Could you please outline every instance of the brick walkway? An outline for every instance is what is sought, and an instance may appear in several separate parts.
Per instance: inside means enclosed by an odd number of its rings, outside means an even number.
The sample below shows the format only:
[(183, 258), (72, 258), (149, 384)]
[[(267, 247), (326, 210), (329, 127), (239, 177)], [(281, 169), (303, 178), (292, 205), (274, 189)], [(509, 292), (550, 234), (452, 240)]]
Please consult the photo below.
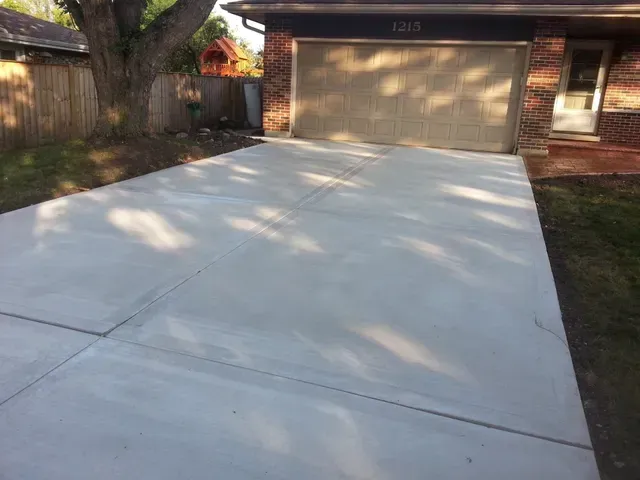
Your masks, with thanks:
[(525, 157), (525, 161), (530, 179), (572, 175), (626, 173), (640, 173), (640, 148), (625, 147), (617, 145), (598, 144), (586, 144), (582, 142), (553, 141), (549, 143), (549, 157), (537, 157), (533, 156)]

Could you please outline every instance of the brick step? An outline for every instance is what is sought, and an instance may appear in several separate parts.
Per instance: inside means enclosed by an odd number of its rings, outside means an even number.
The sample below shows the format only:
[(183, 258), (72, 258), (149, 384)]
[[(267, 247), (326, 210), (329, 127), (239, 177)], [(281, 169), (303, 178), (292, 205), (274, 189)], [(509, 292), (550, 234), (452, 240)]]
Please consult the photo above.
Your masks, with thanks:
[(583, 150), (607, 152), (625, 152), (635, 154), (640, 154), (640, 147), (596, 142), (575, 141), (565, 140), (549, 140), (548, 145), (549, 153), (562, 151), (568, 153), (574, 150)]

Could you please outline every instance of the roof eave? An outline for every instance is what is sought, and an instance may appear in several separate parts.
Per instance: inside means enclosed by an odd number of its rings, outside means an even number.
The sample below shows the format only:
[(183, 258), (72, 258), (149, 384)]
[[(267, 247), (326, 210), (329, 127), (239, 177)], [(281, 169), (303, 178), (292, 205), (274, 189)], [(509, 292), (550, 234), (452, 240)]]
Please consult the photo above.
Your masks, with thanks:
[(320, 4), (309, 3), (289, 4), (276, 2), (269, 4), (244, 4), (240, 2), (221, 5), (224, 10), (260, 23), (264, 23), (265, 14), (381, 14), (385, 13), (404, 14), (450, 14), (483, 15), (549, 16), (614, 17), (640, 17), (640, 4), (614, 5), (595, 5), (591, 4), (575, 5), (529, 5), (507, 4), (439, 4), (417, 5), (379, 4)]
[(87, 45), (69, 43), (65, 42), (43, 39), (21, 35), (5, 33), (0, 33), (0, 41), (22, 45), (70, 51), (85, 53), (89, 53), (89, 49)]

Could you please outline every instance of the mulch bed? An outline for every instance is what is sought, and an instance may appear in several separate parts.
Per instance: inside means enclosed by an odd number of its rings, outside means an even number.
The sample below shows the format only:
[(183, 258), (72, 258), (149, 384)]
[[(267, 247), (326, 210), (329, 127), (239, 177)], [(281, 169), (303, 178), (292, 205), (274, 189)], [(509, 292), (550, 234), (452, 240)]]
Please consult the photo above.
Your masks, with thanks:
[[(90, 143), (89, 146), (98, 149), (104, 148), (115, 155), (110, 163), (114, 166), (122, 166), (130, 177), (137, 176), (173, 166), (191, 162), (263, 143), (262, 141), (254, 138), (232, 134), (222, 131), (216, 130), (207, 135), (190, 135), (186, 138), (180, 139), (172, 135), (160, 135), (156, 137), (145, 137), (121, 141), (112, 141), (103, 143), (95, 142)], [(118, 181), (125, 179), (121, 177)]]

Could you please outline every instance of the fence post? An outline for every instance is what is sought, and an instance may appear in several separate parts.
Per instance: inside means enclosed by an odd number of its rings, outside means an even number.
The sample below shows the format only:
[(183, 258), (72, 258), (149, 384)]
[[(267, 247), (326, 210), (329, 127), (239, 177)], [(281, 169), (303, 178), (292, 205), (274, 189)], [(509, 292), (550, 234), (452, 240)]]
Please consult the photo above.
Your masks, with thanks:
[(71, 64), (67, 65), (69, 85), (70, 116), (70, 137), (74, 139), (78, 136), (78, 129), (77, 110), (76, 86), (75, 77), (73, 69), (74, 68)]
[(231, 114), (229, 118), (231, 118), (235, 123), (236, 119), (236, 91), (235, 87), (236, 85), (236, 81), (234, 77), (230, 77), (229, 89), (231, 101), (230, 110)]

